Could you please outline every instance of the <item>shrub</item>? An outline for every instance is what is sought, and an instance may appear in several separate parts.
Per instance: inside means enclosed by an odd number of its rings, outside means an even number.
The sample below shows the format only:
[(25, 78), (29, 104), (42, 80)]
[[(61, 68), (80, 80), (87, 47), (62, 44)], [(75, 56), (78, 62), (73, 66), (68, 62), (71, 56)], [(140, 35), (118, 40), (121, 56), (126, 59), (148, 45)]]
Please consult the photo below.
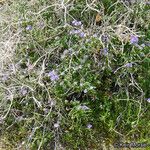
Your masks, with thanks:
[[(14, 1), (13, 5), (18, 14), (14, 19), (15, 23), (13, 27), (21, 33), (18, 42), (14, 57), (11, 62), (4, 65), (4, 69), (1, 72), (0, 93), (1, 101), (1, 134), (10, 141), (14, 147), (19, 146), (29, 149), (95, 149), (102, 147), (102, 141), (107, 147), (117, 141), (128, 141), (149, 142), (149, 136), (150, 124), (148, 116), (150, 109), (149, 101), (150, 75), (149, 40), (150, 36), (149, 25), (149, 7), (145, 2), (137, 3), (130, 3), (119, 1), (95, 1), (91, 2), (85, 1), (67, 1), (54, 3), (54, 1), (45, 1), (39, 0), (33, 5), (27, 1)], [(97, 14), (99, 19), (95, 20)]]

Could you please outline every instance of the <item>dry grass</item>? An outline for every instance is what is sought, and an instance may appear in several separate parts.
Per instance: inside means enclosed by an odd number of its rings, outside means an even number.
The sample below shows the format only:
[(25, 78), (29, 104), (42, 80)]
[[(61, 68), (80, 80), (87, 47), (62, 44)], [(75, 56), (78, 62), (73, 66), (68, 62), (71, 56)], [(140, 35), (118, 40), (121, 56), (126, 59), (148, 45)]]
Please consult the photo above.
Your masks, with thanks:
[(0, 138), (0, 150), (12, 150), (12, 149), (9, 144), (10, 143), (6, 143), (6, 141), (7, 140)]
[[(13, 20), (15, 16), (15, 14), (11, 8), (11, 5), (9, 5), (9, 2), (5, 0), (0, 0), (0, 74), (1, 74), (4, 68), (5, 64), (7, 64), (12, 60), (15, 50), (18, 39), (16, 32), (14, 32), (13, 27)], [(8, 145), (4, 142), (5, 140), (0, 137), (0, 150), (8, 150), (10, 149)]]
[(13, 3), (10, 3), (10, 1), (4, 2), (3, 0), (3, 4), (1, 1), (0, 6), (0, 38), (0, 70), (3, 70), (4, 64), (8, 63), (13, 60), (12, 59), (16, 48), (16, 46), (20, 39), (19, 36), (20, 32), (17, 28), (16, 30), (16, 23), (15, 25), (14, 20), (16, 17), (16, 12), (12, 9)]
[[(21, 22), (22, 21), (17, 19), (21, 17), (15, 9), (19, 4), (19, 2), (22, 0), (18, 0), (17, 4), (17, 0), (12, 1), (12, 2), (5, 0), (0, 1), (0, 55), (0, 76), (4, 74), (6, 72), (2, 71), (5, 70), (7, 65), (9, 65), (9, 63), (13, 64), (16, 49), (18, 44), (21, 43), (22, 39), (22, 32), (23, 28), (20, 27)], [(135, 28), (135, 26), (131, 28), (128, 28), (128, 18), (132, 13), (132, 9), (128, 6), (123, 3), (127, 9), (125, 14), (119, 14), (118, 10), (117, 9), (112, 12), (112, 15), (114, 14), (114, 17), (117, 13), (120, 17), (116, 20), (118, 21), (112, 23), (112, 17), (111, 15), (105, 16), (104, 17), (104, 26), (102, 27), (98, 27), (94, 25), (94, 23), (89, 24), (89, 33), (91, 28), (95, 31), (101, 34), (105, 31), (109, 33), (111, 33), (111, 37), (116, 37), (121, 41), (122, 45), (123, 48), (125, 44), (129, 42), (129, 38), (131, 34), (133, 34), (138, 35), (142, 37), (141, 33), (138, 33)], [(38, 6), (38, 10), (37, 12), (35, 11), (25, 10), (25, 14), (27, 21), (32, 21), (36, 20), (36, 21), (38, 25), (40, 19), (43, 20), (42, 15), (51, 5), (49, 7), (45, 2), (42, 6)], [(60, 1), (55, 0), (57, 1), (54, 2), (58, 5), (55, 6), (54, 13), (56, 12), (56, 18), (62, 18), (63, 22), (65, 27), (69, 22), (66, 17), (69, 12), (67, 12), (72, 4), (60, 4)], [(10, 142), (6, 143), (4, 139), (0, 139), (0, 150), (7, 150), (11, 149), (9, 143)], [(87, 12), (93, 10), (97, 12), (99, 12), (99, 10), (95, 9), (94, 4), (94, 0), (92, 3), (87, 5), (86, 8), (82, 12), (82, 13), (86, 13), (86, 9), (88, 10)], [(110, 149), (114, 149), (112, 145), (109, 146), (105, 144), (107, 143), (99, 143), (100, 147), (104, 150)], [(38, 81), (39, 87), (43, 86), (40, 82), (41, 77), (44, 71), (43, 67), (38, 78), (40, 79)], [(28, 4), (28, 6), (35, 6), (35, 3), (39, 0), (31, 0)], [(7, 103), (9, 104), (5, 106), (4, 107), (4, 111), (7, 106), (8, 110), (5, 116), (9, 113), (12, 104)], [(113, 43), (111, 43), (112, 49), (115, 53), (118, 45), (113, 45)], [(34, 138), (34, 128), (36, 132), (36, 129), (39, 127), (33, 126), (33, 132), (31, 132), (31, 138)], [(58, 150), (64, 149), (65, 148), (60, 148), (59, 143), (60, 142), (56, 142), (56, 147), (58, 147)], [(17, 86), (23, 87), (24, 85), (22, 80), (22, 83), (18, 82)], [(16, 144), (16, 148), (14, 149), (22, 149), (20, 144)], [(35, 63), (34, 67), (35, 66), (43, 56), (43, 52), (38, 60)], [(61, 116), (58, 110), (56, 108), (56, 113), (61, 119), (60, 115)], [(48, 37), (42, 36), (38, 38), (44, 40)], [(35, 99), (34, 94), (33, 97), (34, 99), (36, 104), (41, 103)], [(33, 44), (37, 42), (33, 40), (32, 35), (29, 34), (32, 39)], [(140, 20), (138, 20), (134, 22), (138, 25)], [(9, 85), (8, 90), (12, 88), (13, 85)], [(41, 147), (41, 145), (43, 141), (41, 139), (41, 143), (39, 145), (39, 150)], [(140, 108), (138, 115), (138, 122), (139, 120), (139, 115), (141, 110)], [(43, 138), (45, 133), (45, 129), (43, 129)], [(41, 49), (46, 51), (41, 45), (40, 46)], [(46, 58), (43, 62), (43, 66), (45, 66), (45, 62)], [(66, 8), (66, 12), (61, 11)], [(1, 101), (5, 103), (5, 98)], [(57, 132), (56, 134), (56, 139), (53, 139), (57, 141)], [(27, 43), (30, 42), (27, 38)], [(31, 84), (34, 87), (33, 81)], [(74, 17), (70, 15), (71, 19), (72, 18)], [(125, 49), (120, 49), (123, 51)], [(51, 3), (53, 0), (49, 2)], [(102, 14), (105, 12), (101, 12)], [(90, 19), (90, 15), (89, 13), (89, 17)], [(20, 60), (20, 58), (16, 60)], [(30, 137), (29, 135), (29, 139), (30, 141)], [(3, 115), (0, 114), (2, 117)], [(31, 18), (29, 17), (32, 16)], [(55, 27), (54, 30), (55, 32)], [(49, 90), (48, 88), (47, 91)], [(140, 107), (141, 109), (141, 104)], [(2, 112), (1, 110), (0, 113)]]

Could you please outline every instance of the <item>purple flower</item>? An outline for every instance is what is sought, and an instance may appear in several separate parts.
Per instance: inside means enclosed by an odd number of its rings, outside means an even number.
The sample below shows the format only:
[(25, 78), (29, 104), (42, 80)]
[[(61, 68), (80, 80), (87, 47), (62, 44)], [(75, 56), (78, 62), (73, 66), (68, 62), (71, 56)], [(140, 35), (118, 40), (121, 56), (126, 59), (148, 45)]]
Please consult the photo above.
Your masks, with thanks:
[(26, 28), (26, 30), (32, 30), (32, 26), (30, 25), (29, 24)]
[(2, 79), (5, 83), (6, 80), (8, 80), (8, 75), (4, 75), (3, 74)]
[(45, 24), (43, 21), (41, 21), (37, 23), (37, 26), (40, 28), (44, 28)]
[(81, 38), (86, 37), (86, 33), (85, 33), (79, 29), (77, 30), (74, 29), (70, 31), (69, 34), (72, 35), (79, 35)]
[(132, 67), (132, 64), (134, 63), (129, 63), (125, 64), (125, 67)]
[(84, 32), (80, 32), (79, 35), (82, 39), (83, 38), (87, 36), (86, 35)]
[(104, 36), (103, 34), (101, 38), (102, 42), (107, 43), (108, 41), (108, 37), (105, 33)]
[(104, 55), (105, 56), (109, 55), (108, 54), (108, 48), (104, 47), (106, 48), (101, 49), (100, 54)]
[(79, 34), (80, 32), (80, 30), (71, 30), (70, 33), (71, 35), (75, 34)]
[(20, 91), (23, 96), (25, 96), (26, 95), (28, 91), (27, 88), (22, 88), (21, 91)]
[(133, 35), (131, 35), (130, 38), (130, 44), (137, 44), (139, 40), (137, 36)]
[(103, 54), (106, 56), (108, 53), (108, 48), (104, 48), (103, 50)]
[(150, 98), (145, 99), (148, 100), (146, 101), (150, 103)]
[(76, 24), (77, 20), (73, 20), (72, 23), (74, 26)]
[(89, 91), (86, 89), (85, 88), (84, 93), (87, 93)]
[(55, 71), (53, 70), (54, 71), (50, 71), (48, 74), (48, 76), (50, 76), (51, 81), (54, 81), (59, 79), (59, 77)]
[(81, 26), (82, 25), (81, 21), (74, 20), (73, 22), (72, 20), (72, 24), (75, 26)]
[(146, 42), (145, 45), (149, 47), (150, 47), (150, 43)]
[(74, 30), (74, 34), (79, 34), (80, 32), (80, 30)]
[(87, 128), (90, 129), (92, 128), (92, 124), (87, 124)]
[(53, 106), (56, 104), (56, 101), (51, 99), (48, 100), (48, 105)]
[(136, 45), (141, 51), (146, 45), (144, 43), (140, 45)]
[(143, 42), (143, 44), (141, 44), (141, 47), (144, 48), (146, 46)]
[(71, 35), (75, 35), (75, 34), (80, 36), (81, 38), (86, 37), (86, 33), (82, 32), (84, 31), (78, 30), (73, 30), (75, 29), (71, 30), (69, 34)]
[(70, 35), (74, 34), (73, 30), (72, 29), (69, 33)]
[(85, 105), (80, 106), (78, 108), (82, 110), (89, 110), (90, 108)]
[(150, 5), (150, 1), (146, 2), (145, 3), (145, 4)]
[(60, 126), (59, 123), (55, 123), (54, 126), (54, 128), (58, 128)]
[(97, 38), (98, 36), (99, 35), (95, 34), (91, 37)]

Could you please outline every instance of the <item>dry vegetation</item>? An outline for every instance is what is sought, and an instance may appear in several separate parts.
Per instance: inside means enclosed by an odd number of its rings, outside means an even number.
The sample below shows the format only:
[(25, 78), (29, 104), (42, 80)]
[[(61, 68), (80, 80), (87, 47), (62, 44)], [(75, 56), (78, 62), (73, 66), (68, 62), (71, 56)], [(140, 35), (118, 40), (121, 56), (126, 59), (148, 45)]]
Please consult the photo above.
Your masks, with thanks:
[(150, 120), (149, 116), (150, 110), (150, 53), (149, 49), (150, 45), (150, 6), (146, 0), (139, 1), (123, 0), (23, 0), (16, 0), (10, 1), (4, 0), (0, 1), (0, 139), (0, 150), (10, 149), (43, 150), (53, 149), (56, 150), (101, 150), (114, 149), (112, 145), (117, 141), (128, 142), (134, 141), (148, 143), (150, 134)]

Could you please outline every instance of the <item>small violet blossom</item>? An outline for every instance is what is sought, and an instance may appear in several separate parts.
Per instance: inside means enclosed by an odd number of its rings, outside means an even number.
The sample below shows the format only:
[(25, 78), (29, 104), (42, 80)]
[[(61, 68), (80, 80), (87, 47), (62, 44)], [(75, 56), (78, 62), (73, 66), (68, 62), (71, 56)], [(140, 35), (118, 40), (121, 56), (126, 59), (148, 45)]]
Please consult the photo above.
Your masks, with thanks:
[(150, 43), (146, 42), (145, 45), (149, 47), (150, 47)]
[(126, 66), (124, 67), (132, 67), (133, 63), (128, 63), (124, 65)]
[(4, 75), (3, 74), (2, 79), (4, 82), (8, 80), (8, 75)]
[(130, 44), (138, 44), (139, 39), (138, 38), (137, 36), (133, 35), (131, 35), (130, 38)]
[(95, 34), (91, 37), (97, 38), (98, 36), (99, 35)]
[(90, 108), (85, 105), (80, 106), (78, 108), (82, 110), (89, 110)]
[(71, 30), (70, 33), (71, 35), (75, 34), (79, 34), (80, 32), (80, 30)]
[(26, 28), (26, 30), (29, 30), (27, 31), (32, 30), (32, 26), (30, 25), (29, 24)]
[(140, 45), (138, 47), (141, 51), (146, 45), (144, 43)]
[(92, 128), (92, 124), (87, 124), (87, 128), (90, 129)]
[(45, 24), (43, 21), (41, 21), (37, 23), (38, 28), (44, 28)]
[(53, 70), (54, 71), (50, 71), (48, 74), (48, 76), (50, 76), (51, 81), (55, 81), (59, 79), (59, 77), (55, 71)]
[(108, 54), (108, 48), (104, 47), (106, 48), (101, 49), (100, 53), (105, 56), (109, 55)]
[(102, 42), (107, 43), (108, 41), (108, 36), (105, 34), (101, 36), (101, 38)]
[(143, 42), (143, 44), (141, 44), (141, 47), (144, 48), (146, 46)]
[(146, 101), (150, 103), (150, 98), (145, 99), (148, 100)]
[(145, 3), (145, 4), (150, 5), (150, 1), (146, 2)]
[(82, 31), (78, 29), (79, 30), (72, 29), (74, 30), (72, 30), (68, 33), (71, 35), (77, 35), (81, 37), (82, 38), (86, 37), (86, 33), (85, 33)]
[(80, 32), (79, 35), (82, 39), (83, 38), (87, 36), (86, 35), (84, 32)]
[(31, 64), (28, 65), (28, 70), (32, 70), (34, 66)]
[(23, 96), (25, 96), (27, 94), (28, 90), (26, 88), (22, 88), (21, 91), (20, 91)]
[(59, 127), (59, 123), (55, 123), (54, 126), (54, 128), (58, 128)]
[(81, 26), (82, 25), (81, 21), (73, 20), (72, 23), (74, 26)]

